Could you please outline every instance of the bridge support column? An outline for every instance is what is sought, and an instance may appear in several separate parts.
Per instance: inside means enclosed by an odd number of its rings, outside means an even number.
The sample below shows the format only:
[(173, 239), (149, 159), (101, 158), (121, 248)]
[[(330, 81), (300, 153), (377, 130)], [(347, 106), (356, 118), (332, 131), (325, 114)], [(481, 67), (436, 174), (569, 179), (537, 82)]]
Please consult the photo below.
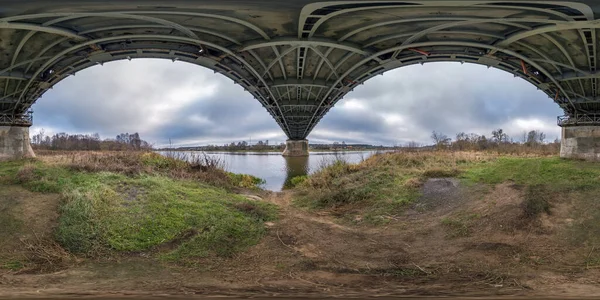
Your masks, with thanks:
[(562, 133), (560, 155), (561, 158), (572, 158), (590, 160), (600, 161), (600, 126), (570, 126), (568, 127), (562, 127)]
[(27, 157), (36, 157), (30, 144), (29, 127), (25, 126), (0, 126), (0, 160), (9, 159), (17, 159)]
[(286, 147), (282, 154), (283, 156), (296, 157), (303, 156), (307, 156), (309, 155), (308, 146), (308, 140), (304, 139), (305, 140), (287, 140), (286, 143)]

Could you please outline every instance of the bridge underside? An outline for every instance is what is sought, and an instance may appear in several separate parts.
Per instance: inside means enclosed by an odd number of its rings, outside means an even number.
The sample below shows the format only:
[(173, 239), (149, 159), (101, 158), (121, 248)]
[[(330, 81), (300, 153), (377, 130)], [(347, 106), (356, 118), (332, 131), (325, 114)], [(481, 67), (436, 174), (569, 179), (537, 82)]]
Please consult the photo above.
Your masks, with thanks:
[(142, 58), (162, 58), (188, 62), (209, 68), (230, 78), (245, 89), (263, 105), (291, 140), (304, 140), (324, 115), (349, 92), (370, 78), (390, 70), (408, 65), (442, 61), (470, 62), (505, 70), (533, 84), (564, 110), (565, 116), (558, 117), (558, 126), (600, 126), (600, 99), (598, 95), (597, 46), (600, 6), (591, 0), (574, 2), (518, 1), (345, 1), (318, 2), (309, 0), (272, 1), (209, 0), (176, 0), (157, 6), (155, 1), (137, 1), (135, 5), (125, 1), (63, 0), (48, 2), (32, 0), (3, 5), (0, 16), (0, 126), (26, 126), (32, 124), (28, 109), (53, 85), (85, 68), (115, 60)]

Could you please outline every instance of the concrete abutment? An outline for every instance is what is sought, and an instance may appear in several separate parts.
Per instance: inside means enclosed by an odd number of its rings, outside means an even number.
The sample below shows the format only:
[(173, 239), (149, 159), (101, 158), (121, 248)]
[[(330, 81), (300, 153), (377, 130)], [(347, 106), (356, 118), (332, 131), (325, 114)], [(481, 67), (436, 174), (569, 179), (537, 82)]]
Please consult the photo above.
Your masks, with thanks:
[(286, 143), (286, 147), (282, 154), (284, 156), (294, 157), (307, 156), (309, 155), (308, 146), (308, 140), (304, 139), (305, 140), (287, 140)]
[(30, 144), (29, 127), (23, 126), (0, 126), (0, 160), (13, 159), (17, 159), (27, 157), (36, 157)]
[(600, 161), (600, 126), (572, 126), (570, 127), (562, 127), (562, 133), (560, 155), (561, 158), (583, 159), (587, 160)]

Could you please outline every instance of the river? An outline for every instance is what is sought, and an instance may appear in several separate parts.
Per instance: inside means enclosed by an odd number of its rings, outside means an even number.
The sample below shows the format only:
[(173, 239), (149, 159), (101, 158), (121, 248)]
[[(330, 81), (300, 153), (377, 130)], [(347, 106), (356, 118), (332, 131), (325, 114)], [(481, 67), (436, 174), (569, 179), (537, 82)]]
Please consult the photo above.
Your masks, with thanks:
[(181, 155), (187, 157), (192, 157), (205, 154), (219, 159), (224, 162), (226, 170), (234, 173), (249, 174), (263, 179), (267, 182), (262, 186), (265, 189), (275, 191), (281, 191), (286, 183), (292, 178), (297, 176), (306, 175), (318, 169), (321, 165), (330, 163), (339, 158), (351, 163), (357, 163), (378, 152), (377, 151), (315, 152), (311, 152), (308, 157), (283, 157), (279, 152), (213, 152), (183, 151), (178, 153), (177, 156)]

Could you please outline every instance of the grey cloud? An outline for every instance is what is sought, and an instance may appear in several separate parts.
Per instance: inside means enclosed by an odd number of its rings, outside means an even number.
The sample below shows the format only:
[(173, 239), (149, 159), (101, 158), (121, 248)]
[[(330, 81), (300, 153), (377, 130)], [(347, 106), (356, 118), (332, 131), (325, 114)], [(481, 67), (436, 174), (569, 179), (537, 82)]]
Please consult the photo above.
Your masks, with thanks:
[[(61, 82), (35, 104), (35, 128), (45, 128), (57, 131), (88, 133), (98, 132), (104, 137), (111, 137), (121, 132), (139, 132), (146, 139), (158, 145), (165, 145), (171, 138), (175, 144), (225, 143), (251, 138), (281, 142), (286, 138), (276, 123), (262, 106), (246, 92), (227, 78), (195, 65), (157, 60), (135, 60), (110, 63), (85, 70)], [(547, 130), (548, 137), (555, 137), (559, 131), (555, 124), (556, 116), (563, 112), (547, 96), (528, 83), (505, 72), (476, 65), (449, 63), (436, 63), (407, 67), (389, 72), (370, 80), (345, 97), (322, 120), (308, 138), (313, 142), (345, 141), (351, 143), (395, 144), (410, 141), (428, 142), (432, 130), (441, 131), (451, 136), (460, 131), (488, 134), (494, 129), (502, 127), (512, 135), (518, 135), (522, 130), (539, 129)], [(524, 128), (534, 126), (544, 128)]]
[[(396, 134), (396, 142), (403, 142), (411, 140), (428, 142), (432, 130), (442, 131), (449, 135), (462, 131), (488, 134), (494, 129), (505, 125), (516, 119), (537, 119), (546, 124), (551, 124), (562, 111), (543, 93), (527, 82), (502, 71), (487, 68), (479, 65), (450, 63), (436, 63), (411, 66), (390, 72), (370, 80), (346, 96), (346, 100), (341, 100), (329, 114), (334, 115), (337, 108), (344, 106), (344, 101), (355, 101), (368, 108), (361, 112), (362, 119), (373, 119), (381, 117), (382, 113), (394, 113), (405, 118), (405, 123), (399, 129), (381, 125), (377, 132)], [(343, 126), (337, 121), (338, 117), (325, 116), (321, 125), (317, 129), (332, 125), (328, 122), (335, 122), (339, 128)], [(557, 134), (558, 128), (553, 126), (551, 134)]]

